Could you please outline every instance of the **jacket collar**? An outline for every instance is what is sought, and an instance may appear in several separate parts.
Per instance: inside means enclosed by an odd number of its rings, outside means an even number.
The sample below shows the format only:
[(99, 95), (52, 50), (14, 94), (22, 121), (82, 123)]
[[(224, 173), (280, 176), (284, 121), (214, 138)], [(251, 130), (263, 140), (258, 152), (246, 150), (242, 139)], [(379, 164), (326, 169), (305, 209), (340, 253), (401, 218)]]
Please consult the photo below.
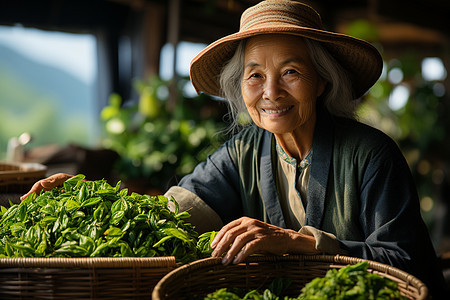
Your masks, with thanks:
[(317, 119), (313, 142), (314, 153), (312, 159), (307, 197), (308, 201), (305, 214), (305, 224), (316, 228), (320, 228), (322, 223), (322, 218), (324, 214), (326, 192), (331, 163), (331, 161), (333, 148), (332, 117), (326, 110), (318, 107)]
[(276, 173), (275, 161), (274, 158), (276, 157), (275, 140), (274, 135), (268, 131), (264, 131), (264, 134), (262, 142), (261, 163), (260, 171), (261, 191), (260, 191), (262, 199), (264, 203), (265, 212), (269, 223), (282, 228), (286, 228), (286, 226), (277, 190)]
[[(331, 162), (333, 140), (331, 115), (324, 109), (321, 109), (318, 105), (317, 115), (317, 119), (313, 142), (314, 153), (312, 157), (309, 185), (307, 195), (308, 201), (305, 214), (305, 225), (309, 225), (316, 228), (320, 228), (324, 211), (326, 193), (326, 189)], [(276, 153), (274, 137), (272, 133), (265, 131), (262, 142), (260, 174), (261, 186), (261, 196), (264, 203), (265, 211), (269, 223), (285, 229), (286, 225), (284, 218), (277, 190), (275, 158), (276, 158)]]

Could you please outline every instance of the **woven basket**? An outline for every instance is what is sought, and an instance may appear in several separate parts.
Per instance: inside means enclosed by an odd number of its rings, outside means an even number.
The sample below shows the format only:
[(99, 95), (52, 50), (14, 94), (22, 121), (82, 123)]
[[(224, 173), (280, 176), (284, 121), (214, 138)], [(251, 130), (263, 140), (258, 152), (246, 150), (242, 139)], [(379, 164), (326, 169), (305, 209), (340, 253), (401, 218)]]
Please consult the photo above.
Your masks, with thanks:
[(116, 258), (101, 257), (97, 258), (0, 258), (0, 299), (128, 299), (151, 299), (152, 289), (162, 277), (179, 266), (173, 257), (137, 258)]
[(41, 164), (35, 163), (10, 163), (0, 162), (0, 193), (20, 193), (27, 192), (35, 182), (45, 177), (47, 171), (47, 167)]
[(369, 261), (369, 271), (396, 281), (401, 293), (410, 299), (428, 299), (428, 289), (419, 279), (399, 269), (380, 263), (347, 256), (317, 255), (289, 255), (285, 256), (256, 256), (250, 257), (242, 264), (223, 266), (219, 258), (206, 258), (183, 266), (170, 272), (161, 279), (155, 287), (152, 294), (152, 300), (172, 299), (191, 299), (195, 296), (204, 296), (221, 288), (238, 288), (249, 290), (267, 288), (275, 278), (290, 278), (292, 282), (286, 293), (293, 298), (298, 296), (302, 287), (316, 277), (323, 277), (330, 268), (341, 268), (347, 265), (363, 261)]

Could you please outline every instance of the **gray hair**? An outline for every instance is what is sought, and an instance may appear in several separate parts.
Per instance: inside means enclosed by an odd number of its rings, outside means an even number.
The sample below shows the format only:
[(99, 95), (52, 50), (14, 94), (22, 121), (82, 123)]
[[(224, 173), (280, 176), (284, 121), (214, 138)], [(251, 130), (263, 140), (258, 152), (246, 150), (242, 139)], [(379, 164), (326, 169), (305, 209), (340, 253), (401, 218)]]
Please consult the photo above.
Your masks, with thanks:
[[(325, 48), (320, 43), (304, 37), (311, 60), (319, 76), (328, 83), (325, 90), (318, 100), (323, 102), (324, 106), (332, 115), (354, 119), (357, 102), (352, 100), (354, 99), (351, 81), (346, 71)], [(230, 131), (238, 130), (243, 126), (247, 125), (251, 120), (244, 102), (242, 95), (241, 86), (243, 74), (244, 59), (244, 55), (246, 40), (241, 40), (234, 55), (225, 65), (221, 71), (219, 80), (223, 97), (228, 100), (229, 105), (230, 125)]]

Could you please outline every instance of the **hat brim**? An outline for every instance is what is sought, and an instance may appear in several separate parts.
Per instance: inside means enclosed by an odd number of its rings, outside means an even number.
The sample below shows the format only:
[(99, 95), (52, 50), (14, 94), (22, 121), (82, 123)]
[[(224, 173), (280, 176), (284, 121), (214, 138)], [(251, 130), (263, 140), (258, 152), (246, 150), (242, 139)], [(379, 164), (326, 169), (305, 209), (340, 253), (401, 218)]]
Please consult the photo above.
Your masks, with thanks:
[(328, 50), (333, 57), (340, 63), (343, 68), (347, 70), (351, 80), (355, 99), (363, 96), (372, 85), (377, 81), (381, 74), (383, 62), (380, 53), (369, 43), (365, 41), (343, 34), (305, 27), (291, 26), (272, 27), (270, 28), (262, 28), (250, 30), (229, 35), (214, 42), (201, 51), (191, 62), (190, 71), (191, 82), (198, 93), (203, 92), (210, 95), (221, 96), (219, 80), (219, 75), (224, 65), (233, 55), (240, 41), (257, 35), (270, 34), (282, 34), (298, 36), (308, 38), (322, 43)]

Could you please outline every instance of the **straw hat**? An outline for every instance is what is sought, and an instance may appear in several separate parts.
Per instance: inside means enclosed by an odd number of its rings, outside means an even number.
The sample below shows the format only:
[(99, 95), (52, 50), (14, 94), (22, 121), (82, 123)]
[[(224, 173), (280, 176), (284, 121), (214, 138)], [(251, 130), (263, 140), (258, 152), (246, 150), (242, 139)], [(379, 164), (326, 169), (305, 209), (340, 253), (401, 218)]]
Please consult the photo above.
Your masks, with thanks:
[(300, 36), (321, 42), (349, 73), (351, 77), (355, 96), (360, 97), (378, 80), (382, 69), (382, 59), (378, 51), (370, 44), (362, 40), (342, 34), (326, 31), (323, 27), (319, 14), (311, 7), (297, 1), (281, 0), (265, 0), (245, 10), (241, 17), (239, 32), (224, 37), (210, 44), (192, 60), (190, 70), (191, 81), (198, 93), (202, 92), (212, 95), (221, 96), (218, 78), (223, 65), (232, 57), (240, 40), (257, 35), (273, 33)]

